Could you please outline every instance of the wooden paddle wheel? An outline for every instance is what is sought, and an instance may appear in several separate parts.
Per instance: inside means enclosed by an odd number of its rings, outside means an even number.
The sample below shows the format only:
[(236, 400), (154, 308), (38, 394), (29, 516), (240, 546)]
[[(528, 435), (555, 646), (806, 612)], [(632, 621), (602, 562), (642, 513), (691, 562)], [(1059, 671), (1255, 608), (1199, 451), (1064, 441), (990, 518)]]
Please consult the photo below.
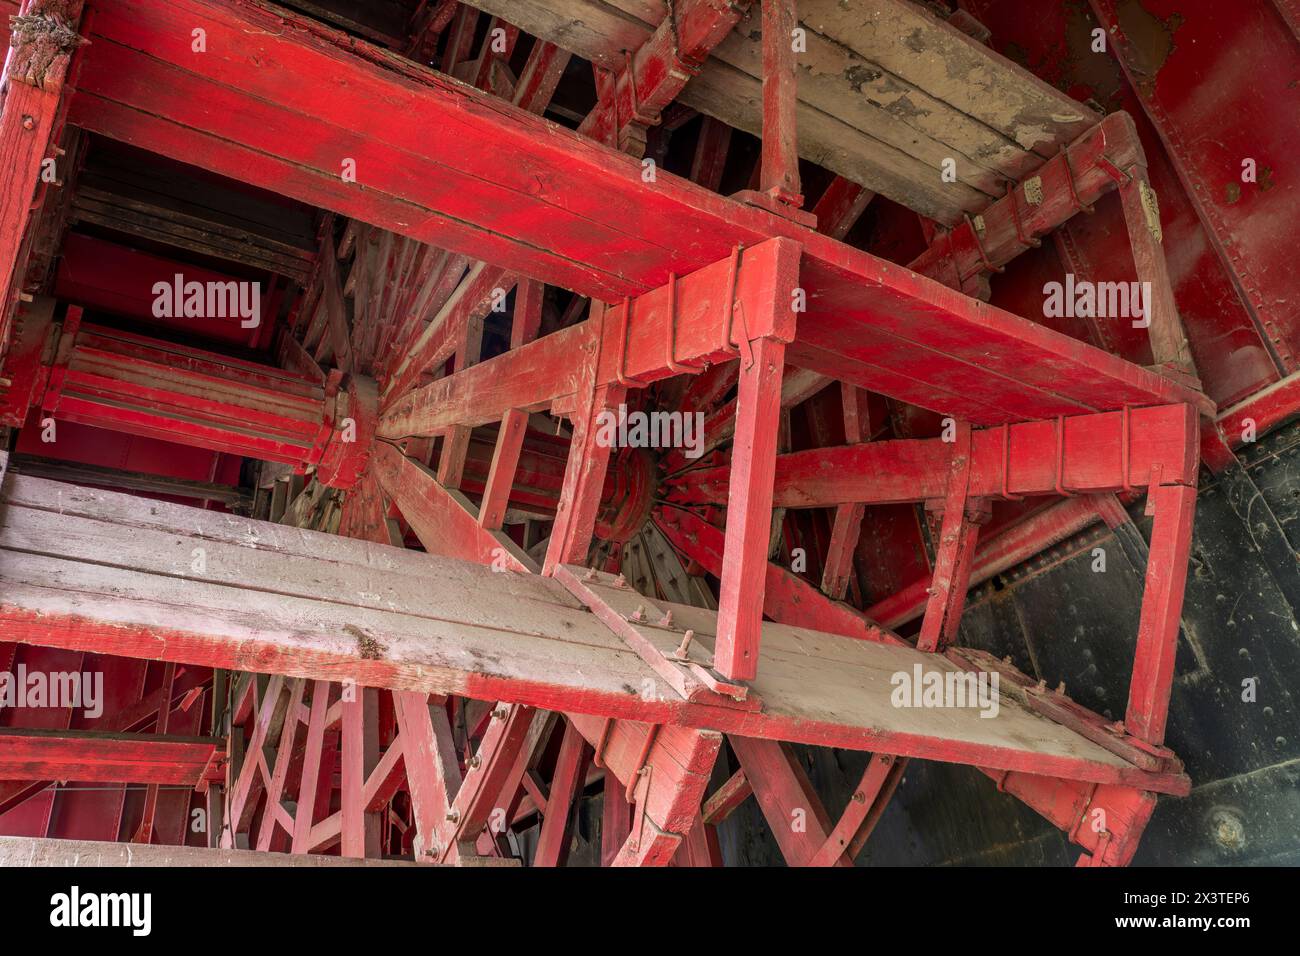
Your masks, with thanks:
[[(719, 827), (752, 795), (790, 865), (852, 865), (914, 759), (969, 765), (1062, 830), (1087, 865), (1127, 865), (1160, 795), (1186, 796), (1192, 783), (1165, 740), (1201, 460), (1225, 467), (1241, 438), (1217, 424), (1175, 302), (1145, 147), (1128, 113), (1101, 115), (993, 53), (975, 37), (911, 3), (674, 2), (647, 25), (612, 3), (392, 3), (397, 19), (325, 2), (303, 12), (248, 0), (24, 0), (9, 54), (0, 150), (13, 174), (0, 189), (0, 289), (8, 288), (0, 421), (14, 429), (0, 507), (0, 663), (48, 669), (108, 668), (112, 701), (101, 717), (0, 722), (0, 821), (36, 840), (50, 834), (53, 800), (88, 823), (61, 836), (210, 851), (463, 865), (722, 865)], [(967, 590), (1101, 519), (1135, 545), (1146, 567), (1125, 706), (1105, 718), (1026, 664), (960, 644)], [(1111, 349), (991, 304), (989, 278), (1115, 192), (1128, 268), (1147, 289), (1136, 343)], [(97, 429), (205, 454), (206, 475), (112, 468), (75, 449)], [(805, 745), (870, 753), (846, 806), (826, 806), (799, 755)], [(898, 674), (973, 687), (996, 676), (996, 710), (898, 705)], [(922, 111), (908, 118), (868, 95), (845, 106), (840, 56), (862, 92), (880, 82), (839, 34), (852, 28)], [(877, 192), (881, 235), (907, 215), (922, 250), (889, 257), (849, 241)], [(700, 425), (695, 442), (654, 449), (610, 437), (630, 414)], [(259, 317), (211, 310), (212, 296), (257, 279)], [(864, 586), (861, 551), (870, 544), (903, 580), (883, 595)], [(104, 785), (114, 808), (79, 806), (50, 781)], [(594, 65), (595, 106), (563, 97), (583, 59)], [(60, 859), (58, 844), (4, 841), (2, 853)], [(1145, 498), (1149, 541), (1129, 512)], [(963, 81), (932, 84), (935, 61)], [(743, 189), (719, 193), (749, 163)]]

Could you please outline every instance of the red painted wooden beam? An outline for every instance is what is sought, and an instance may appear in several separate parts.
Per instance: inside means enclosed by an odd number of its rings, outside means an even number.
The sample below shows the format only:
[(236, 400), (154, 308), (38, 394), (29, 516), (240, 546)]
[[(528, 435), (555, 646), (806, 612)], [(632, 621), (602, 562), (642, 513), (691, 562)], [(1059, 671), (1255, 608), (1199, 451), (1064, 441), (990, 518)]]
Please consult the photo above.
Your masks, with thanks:
[(800, 180), (796, 130), (797, 90), (797, 59), (795, 55), (794, 31), (797, 21), (795, 0), (762, 0), (763, 115), (762, 119), (760, 191), (774, 199), (797, 208), (803, 205)]
[[(799, 867), (814, 864), (818, 851), (832, 835), (833, 827), (795, 751), (787, 744), (732, 735), (729, 739), (776, 841), (789, 865)], [(818, 865), (850, 866), (852, 862), (838, 853), (825, 862), (817, 860)]]
[(110, 329), (77, 324), (70, 313), (42, 401), (42, 409), (58, 419), (198, 445), (238, 455), (292, 463), (311, 462), (326, 419), (326, 395), (317, 383), (292, 373)]
[[(410, 63), (403, 63), (318, 25), (224, 0), (101, 0), (69, 120), (86, 128), (352, 216), (609, 302), (640, 293), (726, 257), (737, 244), (749, 246), (776, 235), (797, 239), (805, 249), (801, 278), (808, 305), (790, 361), (898, 398), (982, 423), (1163, 402), (1190, 401), (1209, 411), (1205, 399), (1124, 361), (966, 297), (760, 209), (746, 207), (661, 171), (649, 189), (638, 162)], [(195, 22), (208, 30), (208, 53), (195, 57), (188, 47)], [(357, 161), (357, 182), (345, 182), (340, 173), (346, 159)], [(371, 121), (378, 103), (394, 121), (377, 126)], [(328, 99), (302, 77), (318, 77), (332, 92)], [(446, 135), (428, 138), (431, 123)]]
[(975, 294), (978, 279), (1007, 264), (1027, 249), (1039, 245), (1041, 238), (1116, 188), (1126, 169), (1146, 161), (1132, 118), (1125, 113), (1113, 113), (1013, 187), (1005, 197), (989, 205), (980, 215), (941, 234), (908, 268), (939, 280), (953, 288)]
[(1125, 721), (1129, 732), (1154, 745), (1160, 745), (1164, 740), (1191, 545), (1196, 488), (1169, 484), (1151, 489), (1147, 508), (1154, 515), (1135, 658)]
[[(1167, 405), (1017, 424), (974, 432), (969, 497), (974, 498), (1004, 498), (1033, 495), (1088, 494), (1146, 488), (1151, 483), (1195, 484), (1200, 452), (1200, 430), (1195, 410), (1185, 405)], [(954, 445), (937, 438), (883, 441), (816, 449), (777, 456), (773, 502), (778, 507), (823, 507), (851, 503), (883, 504), (943, 499)], [(683, 504), (725, 504), (730, 466), (686, 472), (669, 480), (669, 500)]]
[(429, 552), (490, 565), (504, 571), (536, 572), (537, 564), (510, 539), (500, 532), (480, 525), (473, 507), (460, 492), (444, 488), (427, 468), (413, 459), (406, 457), (393, 445), (381, 441), (376, 443), (372, 460), (372, 467), (375, 479), (409, 524)]
[(44, 387), (32, 392), (44, 412), (55, 418), (299, 467), (318, 466), (321, 480), (339, 487), (351, 487), (368, 454), (375, 406), (373, 389), (364, 378), (348, 377), (341, 390), (337, 377), (325, 385), (313, 377), (112, 329), (80, 323), (81, 308), (71, 306), (52, 350)]
[(0, 779), (139, 783), (195, 786), (212, 766), (214, 752), (223, 742), (213, 738), (186, 737), (67, 731), (50, 731), (0, 727)]
[(0, 167), (7, 171), (0, 189), (0, 355), (6, 349), (10, 335), (11, 308), (21, 291), (24, 239), (39, 201), (36, 193), (63, 101), (64, 82), (72, 52), (79, 41), (76, 32), (81, 21), (81, 1), (47, 5), (38, 1), (23, 4), (26, 15), (45, 17), (50, 32), (38, 42), (30, 39), (10, 45), (5, 63), (8, 72), (0, 81), (4, 101), (0, 113)]
[(386, 399), (377, 434), (392, 440), (440, 434), (454, 425), (481, 425), (500, 420), (510, 409), (571, 411), (579, 398), (579, 355), (595, 359), (594, 384), (612, 386), (624, 381), (647, 384), (676, 374), (674, 367), (729, 361), (754, 338), (771, 337), (787, 341), (795, 334), (795, 313), (789, 308), (797, 281), (798, 246), (781, 238), (726, 256), (687, 275), (609, 309), (600, 323), (595, 318), (536, 340), (405, 394)]
[(658, 124), (660, 111), (670, 104), (706, 61), (711, 50), (728, 35), (749, 7), (749, 0), (686, 0), (672, 6), (653, 34), (630, 56), (628, 64), (618, 75), (611, 96), (599, 102), (578, 128), (579, 132), (599, 142), (612, 143), (625, 152), (639, 157), (644, 149), (646, 128)]

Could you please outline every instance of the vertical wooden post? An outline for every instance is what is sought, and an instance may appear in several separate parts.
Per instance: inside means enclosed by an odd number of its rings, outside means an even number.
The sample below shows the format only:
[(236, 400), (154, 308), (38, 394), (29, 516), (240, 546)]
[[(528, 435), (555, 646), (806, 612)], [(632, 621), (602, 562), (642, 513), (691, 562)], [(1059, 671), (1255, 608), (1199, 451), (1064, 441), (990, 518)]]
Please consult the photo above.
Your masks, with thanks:
[(345, 699), (342, 708), (342, 742), (341, 855), (358, 858), (377, 857), (380, 853), (381, 822), (378, 814), (366, 812), (364, 797), (365, 781), (379, 760), (378, 719), (378, 691), (372, 688), (352, 687), (350, 691), (351, 700)]
[(625, 398), (626, 390), (622, 385), (597, 385), (596, 380), (603, 337), (605, 304), (592, 301), (592, 318), (598, 331), (591, 341), (592, 353), (585, 357), (577, 391), (579, 404), (572, 414), (572, 434), (557, 514), (541, 573), (549, 576), (559, 564), (584, 564), (588, 556), (611, 450), (598, 441), (598, 418), (602, 412), (618, 405)]
[(796, 63), (793, 36), (797, 21), (795, 0), (762, 0), (763, 108), (760, 191), (786, 204), (801, 208), (803, 204), (799, 172), (796, 129), (797, 94)]
[(723, 867), (723, 861), (716, 829), (703, 823), (702, 816), (698, 814), (688, 832), (684, 835), (673, 861), (673, 865), (689, 867)]
[(756, 677), (772, 506), (778, 425), (785, 344), (777, 339), (765, 338), (752, 342), (752, 360), (747, 367), (742, 356), (736, 407), (736, 419), (728, 497), (726, 542), (722, 568), (715, 665), (720, 673), (732, 680), (749, 680)]
[(1164, 739), (1191, 544), (1196, 488), (1178, 485), (1160, 485), (1149, 489), (1148, 508), (1155, 510), (1136, 649), (1125, 722), (1128, 732), (1152, 744), (1160, 745)]
[[(459, 489), (462, 481), (469, 445), (473, 430), (471, 426), (457, 424), (451, 427), (444, 437), (437, 472), (437, 479), (444, 488)], [(459, 372), (479, 362), (481, 356), (485, 317), (476, 311), (467, 316), (463, 337), (456, 351), (454, 363), (455, 371)]]
[(365, 847), (363, 791), (365, 779), (364, 752), (364, 715), (361, 687), (344, 687), (345, 698), (342, 705), (341, 816), (341, 854), (347, 857), (362, 858), (366, 856)]
[[(167, 733), (172, 707), (173, 691), (176, 669), (175, 663), (169, 662), (164, 665), (163, 692), (154, 732), (161, 736)], [(141, 821), (132, 841), (133, 843), (148, 844), (152, 843), (153, 828), (159, 793), (159, 784), (150, 784), (147, 788), (144, 808)]]

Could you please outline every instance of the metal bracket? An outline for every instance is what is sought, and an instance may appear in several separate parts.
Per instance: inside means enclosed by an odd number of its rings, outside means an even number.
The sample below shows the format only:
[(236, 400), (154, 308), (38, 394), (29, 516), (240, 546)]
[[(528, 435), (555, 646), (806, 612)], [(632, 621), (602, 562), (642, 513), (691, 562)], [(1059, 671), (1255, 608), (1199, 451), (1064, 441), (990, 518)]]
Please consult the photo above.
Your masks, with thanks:
[(667, 326), (667, 366), (674, 374), (698, 374), (704, 371), (704, 365), (698, 365), (682, 364), (675, 361), (676, 347), (677, 315), (677, 274), (670, 271), (668, 286), (669, 310)]
[(1008, 183), (1005, 195), (1008, 200), (1017, 238), (1020, 243), (1027, 248), (1039, 248), (1042, 241), (1033, 236), (1025, 237), (1016, 197), (1016, 191), (1018, 187), (1014, 184)]
[(1076, 212), (1084, 212), (1090, 214), (1095, 211), (1093, 206), (1083, 204), (1079, 197), (1068, 152), (1068, 147), (1063, 147), (1060, 152), (1065, 168), (1066, 178), (1071, 200)]
[(644, 387), (651, 383), (642, 380), (626, 376), (626, 363), (631, 321), (632, 301), (630, 297), (625, 297), (622, 306), (622, 323), (619, 338), (619, 351), (616, 366), (616, 375), (618, 383), (625, 387)]
[(1010, 501), (1019, 501), (1024, 499), (1025, 495), (1016, 495), (1010, 492), (1009, 487), (1010, 447), (1010, 423), (1005, 423), (1001, 426), (1003, 451), (1002, 460), (1001, 491), (1001, 498)]
[(1064, 483), (1065, 471), (1065, 443), (1064, 439), (1065, 423), (1065, 416), (1059, 415), (1055, 423), (1055, 442), (1056, 446), (1054, 455), (1055, 467), (1054, 492), (1065, 497), (1076, 497), (1080, 493), (1066, 487)]

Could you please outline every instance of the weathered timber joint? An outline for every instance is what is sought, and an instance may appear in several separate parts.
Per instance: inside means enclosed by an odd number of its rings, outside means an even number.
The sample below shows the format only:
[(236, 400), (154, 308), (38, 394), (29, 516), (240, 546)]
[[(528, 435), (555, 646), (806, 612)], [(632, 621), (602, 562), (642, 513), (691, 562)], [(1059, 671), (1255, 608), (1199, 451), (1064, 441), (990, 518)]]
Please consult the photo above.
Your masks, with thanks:
[(378, 411), (378, 391), (375, 381), (363, 376), (351, 375), (336, 399), (334, 406), (333, 428), (317, 467), (316, 477), (322, 483), (330, 487), (349, 489), (356, 485), (370, 460)]
[(7, 77), (38, 88), (44, 88), (47, 75), (56, 74), (61, 77), (72, 51), (90, 42), (79, 35), (74, 27), (80, 3), (75, 0), (44, 0), (33, 5), (32, 12), (10, 17), (12, 58)]

